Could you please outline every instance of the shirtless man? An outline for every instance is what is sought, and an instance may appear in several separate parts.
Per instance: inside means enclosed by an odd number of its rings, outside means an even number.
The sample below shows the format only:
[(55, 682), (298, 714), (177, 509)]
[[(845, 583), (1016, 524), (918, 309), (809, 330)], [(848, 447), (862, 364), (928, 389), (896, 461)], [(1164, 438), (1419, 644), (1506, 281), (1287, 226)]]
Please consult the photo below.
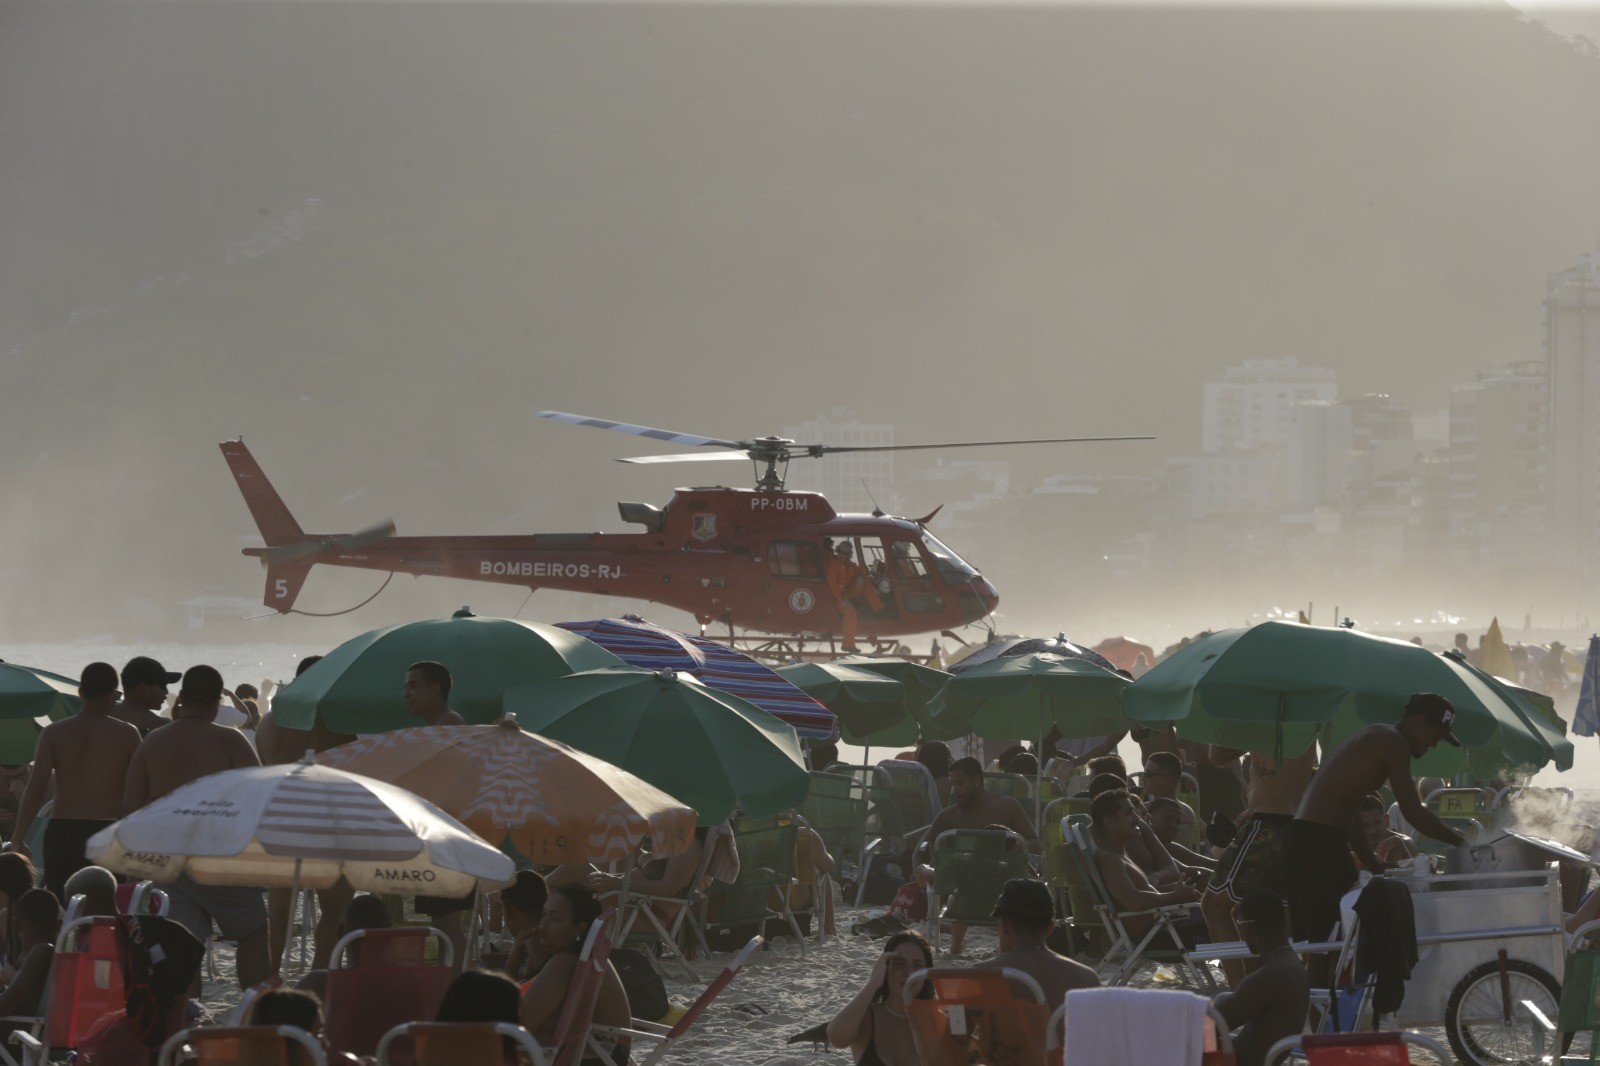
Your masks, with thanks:
[[(1210, 873), (1200, 865), (1186, 863), (1179, 855), (1192, 859), (1202, 858), (1176, 844), (1170, 850), (1156, 833), (1141, 802), (1131, 793), (1137, 830), (1124, 847), (1125, 854), (1138, 866), (1157, 888), (1166, 888)], [(1128, 789), (1128, 783), (1124, 777), (1111, 773), (1096, 775), (1091, 782), (1089, 794), (1092, 799), (1107, 792)], [(1091, 833), (1099, 842), (1099, 832), (1091, 827)]]
[(179, 681), (181, 674), (167, 671), (156, 659), (138, 655), (127, 662), (121, 672), (122, 699), (111, 710), (111, 716), (134, 726), (142, 736), (167, 724), (170, 720), (156, 712), (164, 705), (170, 683)]
[[(309, 731), (288, 727), (277, 722), (275, 714), (269, 709), (256, 727), (256, 748), (263, 765), (279, 765), (298, 762), (307, 751), (322, 752), (354, 740), (353, 736), (333, 732), (318, 715)], [(341, 878), (330, 888), (317, 890), (319, 918), (314, 935), (313, 970), (326, 970), (329, 955), (340, 934), (340, 920), (354, 895), (354, 889)], [(268, 891), (269, 933), (269, 960), (275, 974), (280, 966), (289, 932), (291, 893), (288, 888), (275, 888)], [(319, 654), (303, 658), (297, 665), (295, 676), (299, 677), (322, 658)]]
[(1359, 813), (1363, 831), (1372, 850), (1381, 860), (1391, 863), (1398, 863), (1418, 855), (1419, 849), (1411, 837), (1395, 831), (1388, 826), (1387, 810), (1380, 796), (1375, 793), (1367, 795), (1361, 802)]
[[(1197, 902), (1200, 892), (1185, 881), (1166, 891), (1157, 890), (1127, 853), (1127, 844), (1139, 834), (1139, 822), (1130, 793), (1119, 789), (1101, 793), (1092, 801), (1090, 815), (1098, 844), (1094, 858), (1102, 880), (1119, 913), (1136, 912)], [(1186, 947), (1194, 948), (1205, 929), (1202, 920), (1192, 915), (1176, 928)], [(1141, 938), (1156, 920), (1147, 914), (1123, 919), (1130, 936)]]
[[(140, 744), (129, 767), (122, 809), (134, 811), (192, 781), (215, 772), (259, 765), (255, 750), (239, 730), (214, 724), (223, 692), (223, 678), (213, 667), (201, 665), (190, 668), (183, 676), (172, 723), (151, 733)], [(170, 917), (184, 925), (202, 944), (209, 943), (214, 918), (225, 937), (237, 940), (237, 975), (241, 988), (250, 988), (269, 976), (267, 917), (262, 892), (257, 888), (199, 885), (183, 873), (175, 883), (161, 886), (170, 900)]]
[(1055, 922), (1054, 903), (1047, 885), (1037, 880), (1017, 878), (1006, 883), (994, 907), (993, 915), (997, 920), (1000, 954), (974, 967), (984, 969), (1017, 969), (1032, 976), (1045, 991), (1045, 1003), (1060, 1003), (1071, 989), (1098, 987), (1099, 981), (1095, 971), (1050, 949), (1046, 942)]
[(1306, 970), (1287, 938), (1287, 920), (1282, 899), (1268, 889), (1258, 888), (1248, 893), (1236, 910), (1235, 924), (1242, 931), (1245, 942), (1259, 961), (1256, 967), (1238, 986), (1235, 992), (1218, 1000), (1217, 1006), (1231, 1030), (1235, 1030), (1234, 1047), (1238, 1066), (1262, 1066), (1267, 1051), (1280, 1039), (1302, 1033), (1309, 1008), (1309, 986)]
[[(427, 726), (466, 725), (464, 719), (449, 707), (448, 699), (452, 685), (452, 677), (447, 667), (436, 661), (421, 661), (411, 665), (405, 675), (403, 698), (410, 713)], [(414, 901), (415, 910), (430, 917), (435, 925), (444, 931), (453, 948), (456, 970), (461, 970), (466, 961), (466, 938), (461, 916), (471, 908), (473, 897), (469, 895), (459, 898), (418, 895)]]
[[(1250, 892), (1261, 887), (1283, 897), (1282, 837), (1297, 809), (1315, 768), (1316, 746), (1314, 742), (1303, 753), (1281, 760), (1269, 753), (1252, 753), (1212, 746), (1209, 758), (1219, 765), (1230, 765), (1242, 755), (1247, 759), (1248, 775), (1247, 803), (1235, 837), (1218, 862), (1215, 875), (1201, 903), (1212, 942), (1232, 942), (1241, 938), (1231, 914)], [(1231, 988), (1235, 989), (1254, 964), (1241, 960), (1226, 960), (1223, 965)]]
[(449, 707), (448, 699), (452, 685), (451, 673), (443, 664), (431, 660), (413, 663), (406, 673), (403, 691), (403, 698), (410, 713), (422, 720), (424, 725), (466, 725), (465, 719)]
[(118, 696), (118, 673), (108, 663), (94, 662), (82, 669), (78, 691), (82, 707), (75, 716), (47, 725), (38, 737), (34, 768), (19, 809), (12, 850), (28, 856), (24, 842), (53, 781), (54, 791), (52, 813), (43, 837), (43, 886), (65, 902), (64, 885), (70, 876), (88, 864), (83, 851), (88, 838), (122, 815), (123, 792), (129, 765), (141, 742), (137, 728), (110, 715)]
[[(987, 829), (997, 827), (1011, 830), (1023, 838), (1029, 851), (1036, 853), (1041, 852), (1041, 843), (1026, 812), (1018, 801), (1011, 797), (988, 793), (984, 787), (982, 766), (976, 758), (966, 757), (951, 763), (950, 774), (952, 802), (935, 817), (919, 850), (925, 856), (930, 855), (939, 834), (952, 829)], [(964, 944), (966, 925), (952, 924), (951, 954), (959, 954)], [(924, 883), (932, 883), (933, 867), (923, 864), (916, 868), (916, 878)]]
[[(1411, 760), (1422, 756), (1442, 741), (1460, 746), (1451, 728), (1456, 713), (1445, 697), (1430, 692), (1411, 695), (1397, 725), (1371, 725), (1348, 737), (1327, 759), (1310, 783), (1292, 821), (1284, 831), (1282, 845), (1284, 886), (1295, 940), (1324, 941), (1340, 918), (1340, 899), (1358, 881), (1352, 851), (1375, 873), (1394, 867), (1373, 855), (1357, 814), (1364, 798), (1387, 781), (1409, 823), (1432, 838), (1457, 846), (1466, 842), (1421, 803), (1411, 772)], [(1327, 960), (1319, 956), (1309, 963), (1313, 984), (1321, 987)]]

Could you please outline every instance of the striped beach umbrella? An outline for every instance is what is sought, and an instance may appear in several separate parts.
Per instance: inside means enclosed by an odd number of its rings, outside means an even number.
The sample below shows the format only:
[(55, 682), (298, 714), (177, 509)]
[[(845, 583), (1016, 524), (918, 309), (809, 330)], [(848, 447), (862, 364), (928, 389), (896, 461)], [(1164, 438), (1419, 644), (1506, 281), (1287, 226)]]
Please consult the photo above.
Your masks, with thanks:
[(834, 740), (839, 734), (839, 724), (834, 714), (822, 703), (806, 694), (772, 669), (742, 653), (705, 638), (668, 630), (630, 614), (617, 618), (557, 623), (558, 627), (582, 635), (632, 666), (651, 671), (667, 670), (690, 674), (706, 685), (741, 698), (792, 726), (801, 738)]
[(435, 806), (398, 787), (333, 768), (304, 762), (221, 771), (188, 783), (94, 834), (85, 848), (90, 861), (124, 874), (170, 884), (182, 873), (201, 884), (264, 887), (330, 888), (342, 876), (357, 890), (391, 894), (463, 897), (480, 887), (495, 888), (514, 878), (513, 862)]

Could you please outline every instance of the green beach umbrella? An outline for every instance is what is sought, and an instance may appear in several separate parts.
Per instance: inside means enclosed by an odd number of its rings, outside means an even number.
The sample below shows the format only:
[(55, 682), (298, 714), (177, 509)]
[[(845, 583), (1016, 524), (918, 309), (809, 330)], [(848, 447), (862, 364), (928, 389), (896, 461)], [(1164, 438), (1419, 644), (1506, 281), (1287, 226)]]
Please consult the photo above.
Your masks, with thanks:
[(1413, 764), (1413, 773), (1449, 776), (1469, 767), (1472, 757), (1520, 767), (1537, 767), (1550, 759), (1550, 747), (1495, 688), (1462, 664), (1410, 643), (1345, 629), (1271, 621), (1244, 629), (1225, 630), (1205, 636), (1160, 663), (1126, 690), (1127, 718), (1140, 723), (1174, 722), (1181, 737), (1238, 748), (1291, 755), (1304, 751), (1320, 732), (1327, 748), (1369, 724), (1397, 722), (1412, 692), (1435, 692), (1447, 698), (1457, 711), (1453, 729), (1463, 748), (1441, 744)]
[[(1540, 764), (1553, 761), (1558, 772), (1569, 770), (1573, 765), (1574, 748), (1567, 736), (1567, 726), (1555, 710), (1551, 697), (1524, 688), (1505, 678), (1496, 676), (1470, 664), (1455, 651), (1443, 652), (1444, 657), (1471, 672), (1496, 692), (1546, 749)], [(1469, 761), (1475, 772), (1487, 777), (1495, 776), (1509, 765), (1491, 745), (1485, 748), (1473, 749), (1469, 755)]]
[(528, 731), (563, 743), (624, 769), (698, 811), (701, 826), (722, 822), (736, 806), (760, 819), (800, 805), (809, 793), (810, 780), (794, 728), (737, 696), (706, 686), (687, 674), (622, 667), (587, 671), (545, 682), (518, 686), (505, 692), (505, 709)]
[(1056, 726), (1064, 738), (1111, 735), (1128, 729), (1122, 707), (1122, 692), (1129, 684), (1127, 679), (1090, 661), (1043, 652), (1019, 656), (996, 658), (952, 677), (928, 707), (930, 733), (934, 739), (948, 739), (970, 733), (987, 738), (1042, 738)]
[(828, 663), (805, 662), (776, 668), (778, 674), (832, 711), (839, 720), (841, 738), (849, 744), (906, 742), (888, 739), (888, 734), (903, 735), (908, 724), (911, 741), (916, 738), (916, 722), (910, 718), (905, 707), (902, 684), (889, 677), (835, 661)]
[(33, 719), (57, 720), (75, 714), (80, 705), (76, 681), (49, 671), (0, 661), (0, 720)]
[(928, 722), (928, 705), (935, 698), (952, 675), (944, 671), (900, 658), (853, 655), (834, 660), (834, 665), (846, 665), (892, 678), (901, 683), (902, 701), (910, 720), (858, 739), (846, 737), (847, 742), (859, 743), (869, 740), (873, 743), (892, 746), (913, 744)]
[(443, 663), (453, 675), (449, 703), (469, 724), (490, 724), (503, 716), (502, 693), (510, 686), (545, 680), (583, 670), (623, 665), (620, 659), (585, 638), (553, 626), (506, 619), (474, 616), (465, 608), (446, 619), (412, 622), (371, 631), (343, 643), (278, 692), (271, 705), (276, 722), (292, 728), (310, 729), (319, 716), (331, 730), (343, 733), (374, 733), (418, 725), (405, 706), (401, 694), (406, 670), (414, 661), (431, 660)]

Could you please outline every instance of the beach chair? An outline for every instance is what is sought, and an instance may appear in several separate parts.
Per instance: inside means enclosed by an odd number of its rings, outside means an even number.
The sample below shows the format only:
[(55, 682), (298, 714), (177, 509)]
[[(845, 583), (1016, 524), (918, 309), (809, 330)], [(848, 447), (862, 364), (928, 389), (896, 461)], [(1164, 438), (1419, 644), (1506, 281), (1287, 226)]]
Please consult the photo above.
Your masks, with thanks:
[(1027, 808), (1034, 799), (1031, 779), (1022, 775), (998, 771), (985, 771), (983, 775), (984, 789), (991, 793), (1015, 798)]
[(1434, 1055), (1439, 1063), (1450, 1063), (1455, 1061), (1448, 1050), (1436, 1040), (1421, 1033), (1410, 1030), (1397, 1032), (1374, 1032), (1312, 1035), (1306, 1034), (1281, 1039), (1269, 1049), (1264, 1060), (1264, 1066), (1276, 1066), (1292, 1054), (1301, 1054), (1308, 1066), (1410, 1066), (1409, 1046), (1420, 1047)]
[(1448, 787), (1435, 790), (1424, 799), (1424, 805), (1441, 817), (1464, 818), (1480, 822), (1487, 829), (1494, 818), (1494, 793), (1487, 788), (1467, 787)]
[[(1118, 953), (1123, 957), (1106, 983), (1113, 986), (1127, 984), (1143, 963), (1163, 963), (1176, 966), (1186, 976), (1191, 987), (1213, 991), (1215, 984), (1205, 963), (1191, 961), (1175, 925), (1189, 915), (1189, 905), (1161, 907), (1135, 912), (1121, 912), (1112, 899), (1101, 877), (1095, 861), (1096, 848), (1090, 823), (1086, 820), (1069, 824), (1069, 852), (1078, 864), (1094, 907), (1111, 941), (1103, 961), (1110, 962)], [(1152, 925), (1142, 936), (1134, 937), (1125, 922), (1130, 917), (1151, 917)]]
[(941, 921), (972, 925), (994, 926), (997, 922), (992, 913), (995, 903), (1008, 879), (1030, 877), (1029, 856), (1024, 838), (1011, 830), (973, 830), (953, 829), (940, 833), (933, 846), (934, 879), (928, 902), (928, 939), (935, 953), (939, 951)]
[(790, 890), (794, 883), (793, 873), (797, 826), (788, 815), (757, 820), (741, 816), (736, 820), (734, 830), (740, 856), (739, 876), (733, 884), (713, 883), (706, 895), (705, 911), (708, 915), (713, 902), (719, 907), (715, 920), (706, 919), (703, 926), (733, 929), (755, 925), (764, 928), (767, 919), (781, 919), (789, 925), (803, 958), (806, 945), (790, 906)]
[[(372, 1055), (384, 1034), (402, 1022), (433, 1018), (454, 975), (453, 952), (447, 937), (439, 929), (410, 927), (397, 929), (355, 930), (338, 941), (331, 953), (324, 991), (325, 1038), (332, 1049), (359, 1056)], [(429, 940), (437, 942), (439, 964), (430, 964), (427, 960)], [(350, 950), (359, 943), (358, 953)]]
[(551, 1049), (546, 1052), (550, 1066), (578, 1066), (590, 1039), (594, 1012), (609, 963), (611, 943), (606, 931), (614, 914), (608, 909), (592, 925), (579, 953), (578, 965), (574, 972), (553, 1036)]
[(327, 1066), (327, 1057), (316, 1037), (299, 1028), (285, 1025), (218, 1028), (194, 1028), (180, 1030), (163, 1043), (156, 1066), (176, 1066), (180, 1063), (192, 1063), (196, 1066)]
[(1017, 969), (987, 970), (960, 968), (934, 968), (915, 971), (907, 980), (904, 992), (907, 1016), (920, 1061), (925, 1066), (967, 1066), (971, 1063), (1005, 1063), (1009, 1066), (1045, 1066), (1050, 1011), (1040, 985), (1029, 975)]
[(878, 764), (879, 782), (886, 782), (892, 794), (892, 801), (896, 806), (893, 829), (901, 837), (919, 836), (933, 821), (941, 809), (937, 783), (928, 769), (919, 762), (900, 760), (886, 760)]
[(854, 776), (813, 770), (810, 775), (810, 789), (800, 812), (806, 821), (822, 838), (825, 845), (834, 857), (839, 881), (854, 884), (860, 880), (864, 872), (863, 853), (867, 836), (868, 802), (865, 786)]
[[(807, 827), (803, 818), (796, 816), (797, 826), (793, 880), (789, 901), (790, 908), (798, 923), (800, 918), (809, 917), (812, 922), (812, 936), (820, 943), (824, 930), (827, 904), (833, 890), (831, 876), (817, 869), (814, 853), (815, 842), (811, 834), (798, 831)], [(809, 895), (809, 904), (799, 905), (796, 901), (803, 895)]]
[[(1440, 820), (1447, 826), (1461, 834), (1466, 840), (1469, 847), (1484, 842), (1486, 835), (1484, 823), (1472, 818), (1452, 816), (1440, 816)], [(1420, 834), (1414, 840), (1421, 853), (1441, 857), (1446, 856), (1454, 850), (1453, 845)]]
[[(703, 954), (710, 954), (703, 932), (694, 920), (694, 912), (701, 904), (716, 837), (726, 830), (720, 825), (709, 828), (704, 842), (700, 864), (691, 882), (679, 896), (661, 896), (635, 892), (619, 895), (615, 903), (619, 919), (614, 941), (628, 947), (645, 946), (644, 955), (663, 978), (667, 977), (663, 967), (671, 961), (692, 980), (697, 976), (687, 961), (681, 946), (686, 924)], [(660, 956), (652, 949), (659, 944)]]
[[(546, 1052), (526, 1029), (509, 1023), (467, 1023), (409, 1022), (397, 1026), (385, 1033), (378, 1045), (376, 1054), (377, 1066), (399, 1066), (403, 1062), (409, 1066), (492, 1066), (506, 1061), (505, 1051), (506, 1041), (510, 1041), (531, 1066), (549, 1066), (550, 1060)], [(409, 1044), (410, 1054), (403, 1058), (393, 1050), (397, 1040)]]
[[(1048, 883), (1062, 895), (1061, 911), (1068, 923), (1104, 948), (1108, 948), (1107, 931), (1095, 905), (1092, 890), (1080, 863), (1073, 855), (1071, 845), (1071, 826), (1075, 824), (1089, 824), (1090, 815), (1074, 813), (1045, 823), (1052, 838), (1060, 840), (1053, 859), (1047, 852), (1045, 866)], [(1071, 798), (1057, 803), (1078, 803), (1079, 799)]]
[[(671, 1027), (635, 1019), (628, 1028), (592, 1025), (589, 1050), (604, 1055), (605, 1049), (591, 1038), (595, 1034), (632, 1038), (630, 1061), (641, 1066), (655, 1066), (695, 1024), (712, 1002), (730, 984), (764, 943), (759, 935), (748, 942)], [(641, 1041), (653, 1041), (656, 1045), (646, 1057), (640, 1058)]]
[[(1082, 989), (1068, 993), (1067, 1000), (1050, 1019), (1047, 1045), (1053, 1041), (1063, 1050), (1055, 1060), (1067, 1066), (1104, 1066), (1093, 1054), (1093, 1049), (1073, 1048), (1073, 1032), (1067, 1010), (1069, 1006), (1078, 1007), (1079, 1026), (1087, 1016), (1105, 1025), (1120, 1028), (1127, 1020), (1139, 1025), (1159, 1019), (1164, 1028), (1171, 1028), (1175, 1002), (1204, 1003), (1204, 1012), (1200, 1017), (1201, 1031), (1190, 1035), (1198, 1037), (1202, 1048), (1200, 1066), (1234, 1066), (1235, 1059), (1231, 1036), (1227, 1023), (1215, 1005), (1192, 993), (1169, 990), (1143, 989)], [(1080, 993), (1088, 998), (1076, 999)]]
[[(117, 935), (117, 919), (108, 917), (83, 917), (62, 927), (47, 978), (39, 1017), (3, 1019), (18, 1028), (8, 1036), (17, 1053), (0, 1044), (0, 1060), (10, 1066), (31, 1066), (46, 1062), (53, 1053), (76, 1050), (126, 1017), (125, 993)], [(99, 1061), (116, 1061), (109, 1054)]]

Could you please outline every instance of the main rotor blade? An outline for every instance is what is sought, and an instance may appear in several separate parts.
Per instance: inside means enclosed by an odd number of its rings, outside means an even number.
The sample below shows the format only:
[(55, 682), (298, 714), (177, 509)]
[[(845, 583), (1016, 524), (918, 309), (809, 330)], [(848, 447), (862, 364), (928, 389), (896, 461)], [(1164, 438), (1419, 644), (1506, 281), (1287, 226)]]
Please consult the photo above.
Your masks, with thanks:
[(738, 460), (748, 460), (749, 456), (745, 452), (725, 451), (714, 452), (682, 453), (667, 455), (657, 455), (623, 458), (616, 460), (623, 463), (641, 464)]
[(1155, 436), (1112, 436), (1106, 437), (1064, 438), (1019, 440), (959, 442), (885, 446), (861, 446), (795, 445), (789, 450), (796, 456), (803, 454), (814, 456), (833, 453), (898, 451), (1012, 445), (1148, 440), (1155, 440)]
[(538, 411), (534, 416), (571, 424), (611, 430), (681, 445), (727, 448), (743, 450), (748, 447), (746, 443), (677, 432), (556, 411)]

